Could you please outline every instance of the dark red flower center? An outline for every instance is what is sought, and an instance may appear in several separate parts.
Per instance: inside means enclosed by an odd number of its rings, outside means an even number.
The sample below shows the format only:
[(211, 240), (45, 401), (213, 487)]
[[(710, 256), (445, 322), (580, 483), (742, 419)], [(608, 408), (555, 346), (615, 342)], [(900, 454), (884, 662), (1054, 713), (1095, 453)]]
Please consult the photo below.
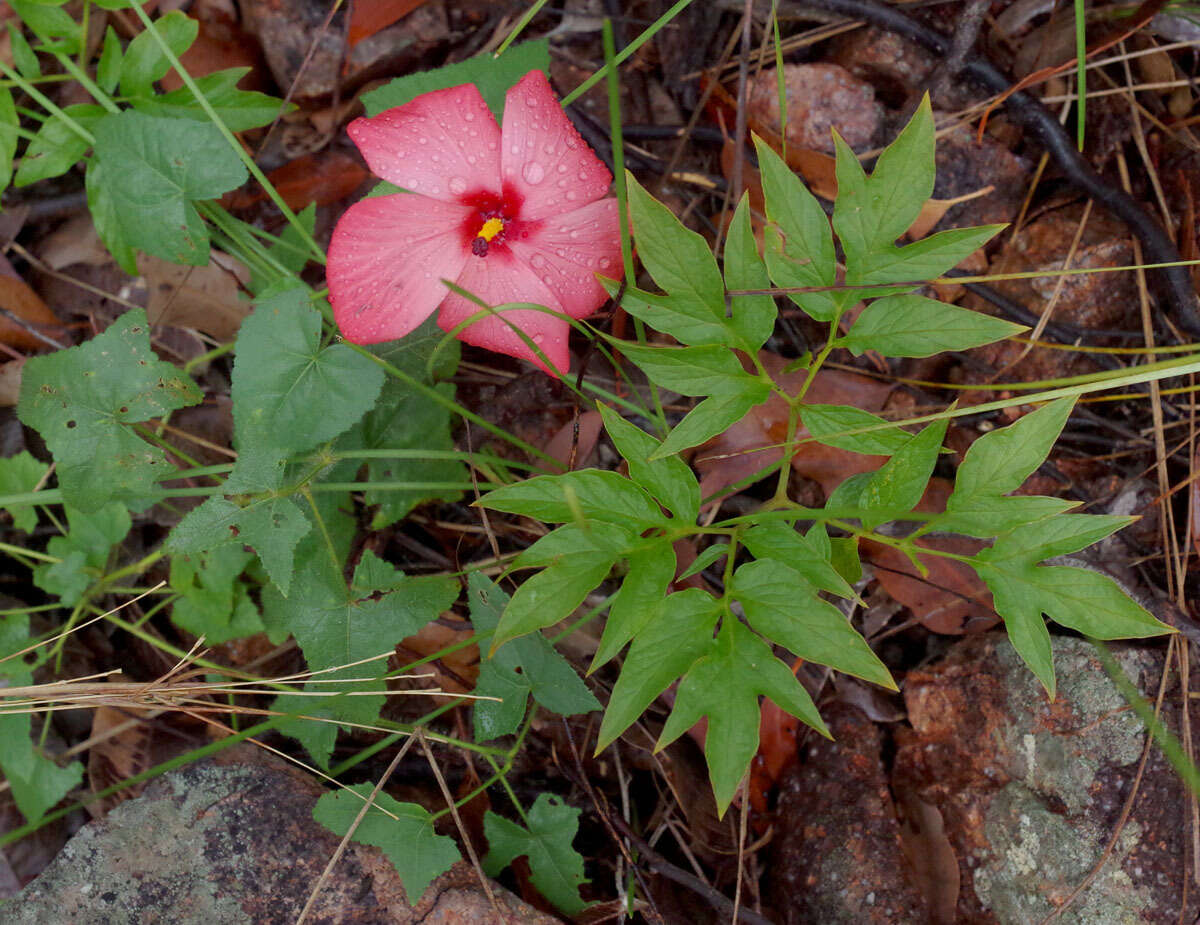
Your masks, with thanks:
[(518, 219), (523, 199), (517, 191), (506, 185), (501, 195), (483, 191), (472, 192), (461, 197), (461, 202), (474, 210), (463, 222), (461, 230), (465, 244), (469, 245), (472, 254), (478, 257), (486, 257), (491, 250), (504, 246), (507, 237), (516, 232), (522, 224)]

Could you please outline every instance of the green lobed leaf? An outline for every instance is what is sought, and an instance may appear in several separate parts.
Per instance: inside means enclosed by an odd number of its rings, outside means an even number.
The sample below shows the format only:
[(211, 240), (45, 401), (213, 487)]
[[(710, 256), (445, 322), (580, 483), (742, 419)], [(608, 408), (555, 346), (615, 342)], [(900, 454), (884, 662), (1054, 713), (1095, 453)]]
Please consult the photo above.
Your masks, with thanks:
[[(836, 281), (836, 258), (829, 220), (815, 198), (787, 165), (761, 138), (753, 136), (762, 177), (768, 224), (764, 230), (764, 254), (770, 279), (780, 288), (833, 287)], [(789, 298), (816, 321), (831, 322), (840, 312), (831, 292), (790, 293)]]
[(887, 669), (837, 607), (820, 598), (815, 587), (798, 571), (775, 559), (761, 559), (741, 565), (735, 573), (731, 593), (741, 603), (750, 624), (757, 632), (807, 661), (825, 665), (893, 690), (898, 690)]
[(759, 376), (746, 372), (736, 357), (727, 347), (719, 346), (671, 347), (653, 347), (621, 343), (620, 350), (642, 369), (651, 380), (662, 387), (691, 396), (741, 392), (752, 384), (764, 385)]
[[(226, 69), (194, 79), (197, 87), (224, 125), (235, 133), (270, 124), (280, 114), (295, 108), (292, 104), (285, 105), (282, 100), (259, 92), (238, 89), (237, 84), (251, 69), (247, 67)], [(168, 118), (183, 118), (207, 122), (210, 118), (189, 87), (185, 86), (163, 94), (138, 97), (131, 102), (135, 109), (153, 116)]]
[(60, 561), (39, 563), (33, 570), (33, 581), (36, 586), (59, 597), (63, 606), (73, 606), (79, 602), (89, 587), (99, 578), (108, 562), (111, 548), (125, 538), (132, 526), (129, 512), (123, 504), (113, 501), (93, 511), (80, 511), (68, 505), (63, 505), (69, 529), (66, 535), (49, 539), (46, 552)]
[(957, 506), (955, 510), (938, 515), (931, 523), (930, 528), (942, 532), (953, 532), (980, 538), (997, 536), (1026, 525), (1052, 518), (1077, 506), (1078, 502), (1048, 496), (978, 496)]
[(85, 178), (85, 186), (89, 211), (97, 234), (120, 268), (132, 277), (138, 275), (137, 257), (135, 248), (130, 244), (122, 229), (118, 207), (113, 194), (113, 186), (101, 163), (93, 158), (88, 163)]
[(645, 528), (665, 525), (668, 521), (657, 505), (642, 488), (615, 472), (596, 470), (580, 470), (552, 476), (538, 476), (494, 490), (480, 498), (477, 504), (490, 509), (534, 518), (545, 522), (564, 523), (575, 520), (580, 515), (586, 519)]
[(878, 517), (864, 518), (863, 523), (878, 524), (899, 514), (911, 511), (922, 497), (937, 461), (949, 419), (941, 419), (930, 424), (907, 441), (882, 468), (871, 474), (869, 480), (865, 481), (860, 500), (861, 506), (872, 512), (880, 512)]
[(340, 343), (321, 348), (321, 315), (311, 304), (306, 289), (292, 288), (257, 303), (254, 312), (243, 321), (238, 334), (231, 388), (236, 440), (239, 449), (273, 450), (284, 456), (306, 451), (341, 434), (360, 420), (375, 403), (384, 382), (384, 373), (376, 364)]
[(628, 555), (629, 569), (610, 605), (609, 614), (596, 652), (589, 668), (589, 674), (611, 659), (653, 619), (655, 612), (666, 596), (668, 588), (674, 578), (677, 564), (673, 546), (668, 539), (662, 538), (633, 551)]
[(665, 747), (706, 716), (708, 723), (704, 749), (719, 816), (724, 815), (758, 748), (760, 719), (759, 694), (766, 695), (780, 707), (828, 738), (829, 733), (809, 695), (792, 673), (760, 638), (736, 620), (726, 620), (711, 652), (693, 664), (678, 687), (675, 706), (663, 729), (657, 748)]
[[(35, 458), (27, 451), (23, 450), (13, 456), (0, 459), (0, 495), (24, 494), (33, 491), (45, 475), (49, 467)], [(2, 504), (0, 507), (10, 513), (14, 528), (29, 533), (36, 527), (38, 519), (34, 504)]]
[(947, 503), (948, 509), (953, 510), (967, 504), (974, 498), (1002, 495), (1015, 490), (1044, 462), (1070, 416), (1075, 402), (1074, 398), (1064, 398), (1046, 404), (1006, 427), (991, 431), (978, 438), (968, 449), (956, 475), (955, 491)]
[(1111, 515), (1064, 514), (1033, 524), (1026, 525), (998, 539), (988, 553), (987, 560), (996, 563), (1007, 559), (1027, 564), (1035, 564), (1050, 558), (1074, 553), (1092, 545), (1133, 522), (1136, 518)]
[[(891, 455), (899, 450), (909, 439), (911, 434), (896, 426), (883, 426), (889, 424), (883, 418), (852, 406), (837, 405), (805, 404), (800, 409), (801, 421), (816, 441), (825, 445), (868, 455)], [(881, 428), (864, 433), (845, 433), (869, 427)]]
[(118, 85), (122, 64), (123, 50), (119, 37), (110, 24), (106, 29), (101, 55), (97, 67), (96, 84), (107, 94), (113, 94)]
[(657, 330), (669, 333), (681, 343), (689, 345), (715, 345), (727, 343), (731, 335), (722, 318), (716, 316), (702, 304), (671, 295), (655, 295), (628, 285), (622, 295), (620, 283), (600, 276), (599, 281), (611, 297), (615, 298), (621, 293), (621, 307), (631, 315)]
[[(34, 35), (44, 42), (65, 54), (72, 55), (76, 53), (80, 46), (81, 29), (79, 24), (64, 10), (53, 4), (42, 3), (37, 0), (8, 0), (9, 5)], [(61, 42), (55, 42), (56, 38), (66, 40)]]
[(1004, 619), (1014, 646), (1053, 697), (1055, 688), (1048, 633), (1041, 619), (1043, 613), (1060, 624), (1097, 639), (1140, 638), (1173, 632), (1172, 628), (1159, 621), (1125, 594), (1112, 578), (1087, 569), (1061, 566), (1039, 567), (1014, 559), (996, 559), (989, 548), (975, 555), (972, 565), (991, 591), (997, 612)]
[(655, 454), (655, 458), (665, 458), (702, 443), (722, 432), (741, 419), (753, 408), (770, 398), (770, 387), (762, 382), (754, 380), (744, 384), (742, 390), (715, 394), (705, 399), (688, 413), (670, 433)]
[(403, 105), (423, 94), (473, 82), (498, 120), (502, 114), (506, 92), (531, 70), (539, 69), (548, 74), (550, 68), (549, 45), (547, 37), (510, 46), (499, 58), (488, 52), (453, 64), (403, 76), (362, 95), (361, 99), (368, 116), (375, 116), (388, 109)]
[(713, 648), (713, 629), (722, 611), (722, 605), (706, 592), (692, 588), (671, 595), (660, 602), (646, 626), (635, 636), (609, 700), (598, 735), (597, 754), (624, 732), (666, 688)]
[(526, 813), (529, 829), (501, 817), (490, 810), (486, 811), (484, 819), (484, 833), (490, 849), (482, 861), (484, 872), (493, 877), (518, 857), (525, 856), (529, 859), (530, 880), (540, 893), (559, 910), (568, 915), (576, 915), (588, 907), (579, 894), (579, 887), (588, 882), (584, 875), (583, 857), (571, 845), (578, 830), (579, 809), (564, 804), (560, 798), (542, 792)]
[(842, 481), (828, 498), (826, 502), (826, 509), (839, 510), (846, 508), (857, 508), (863, 505), (862, 495), (866, 487), (875, 476), (875, 472), (856, 473)]
[(56, 458), (58, 479), (65, 501), (82, 511), (94, 511), (113, 499), (128, 501), (143, 498), (170, 469), (162, 450), (140, 439), (129, 425), (170, 414), (173, 410), (200, 402), (201, 394), (194, 382), (172, 364), (159, 360), (151, 349), (145, 311), (139, 308), (124, 313), (104, 332), (82, 345), (26, 361), (17, 413), (23, 423), (38, 430)]
[(40, 65), (36, 54), (31, 47), (20, 28), (10, 21), (7, 25), (14, 64), (21, 75), (31, 81), (37, 80), (41, 75)]
[[(847, 267), (847, 283), (853, 285), (876, 285), (898, 282), (911, 282), (935, 279), (960, 263), (1007, 226), (988, 225), (975, 227), (951, 229), (928, 236), (903, 247), (890, 244), (866, 255), (855, 265)], [(886, 293), (866, 291), (854, 294), (858, 299)]]
[(95, 157), (103, 166), (103, 175), (115, 217), (125, 244), (179, 264), (205, 265), (209, 258), (209, 234), (192, 201), (216, 198), (246, 181), (246, 169), (215, 125), (183, 119), (169, 119), (128, 110), (107, 115), (95, 125)]
[(879, 157), (872, 175), (868, 178), (854, 152), (838, 134), (834, 132), (838, 193), (834, 208), (833, 225), (845, 252), (848, 282), (862, 282), (854, 274), (871, 256), (891, 246), (910, 226), (933, 191), (935, 177), (934, 144), (934, 121), (927, 93), (907, 125)]
[[(378, 657), (391, 652), (400, 640), (415, 633), (453, 604), (459, 593), (458, 582), (446, 577), (407, 577), (369, 551), (363, 554), (349, 588), (327, 550), (317, 545), (317, 553), (296, 570), (289, 596), (285, 599), (271, 585), (263, 590), (263, 623), (275, 639), (291, 633), (300, 646), (311, 671), (321, 671), (322, 681), (346, 679), (336, 690), (357, 695), (321, 700), (321, 705), (345, 722), (373, 723), (377, 718), (384, 699), (386, 659)], [(352, 683), (349, 678), (368, 680)]]
[(925, 357), (947, 351), (965, 350), (1016, 335), (1027, 328), (994, 317), (915, 294), (901, 294), (875, 299), (859, 315), (849, 332), (835, 342), (858, 356), (868, 350), (874, 350), (891, 357)]
[(581, 555), (585, 556), (592, 555), (620, 557), (638, 541), (636, 532), (628, 527), (611, 523), (597, 522), (584, 525), (566, 524), (545, 535), (519, 554), (510, 567), (514, 570), (528, 568), (542, 568), (557, 564)]
[[(731, 338), (725, 317), (725, 295), (722, 277), (708, 244), (699, 234), (684, 227), (674, 213), (644, 190), (627, 170), (630, 214), (638, 244), (638, 255), (655, 283), (669, 295), (659, 303), (674, 313), (683, 316), (682, 323), (677, 324), (662, 312), (647, 321), (657, 326), (667, 322), (671, 326), (658, 328), (684, 343), (716, 345), (724, 344)], [(629, 310), (636, 315), (638, 308), (631, 299)]]
[[(543, 635), (536, 632), (503, 645), (492, 656), (481, 659), (479, 679), (475, 693), (482, 696), (500, 696), (502, 702), (476, 701), (474, 708), (474, 730), (476, 741), (484, 741), (516, 732), (524, 715), (529, 693), (545, 708), (561, 715), (571, 715), (601, 709), (600, 704), (566, 659), (560, 655)], [(479, 572), (472, 571), (468, 577), (468, 597), (472, 624), (480, 637), (481, 647), (495, 632), (510, 598), (502, 589)]]
[[(42, 180), (62, 175), (75, 166), (91, 146), (91, 142), (72, 127), (58, 115), (52, 114), (43, 122), (36, 135), (27, 146), (14, 177), (14, 186), (23, 187)], [(92, 132), (106, 115), (106, 111), (101, 106), (93, 104), (74, 104), (64, 108), (63, 112), (86, 131)]]
[[(452, 838), (436, 834), (433, 816), (419, 804), (401, 803), (382, 791), (377, 794), (350, 837), (353, 841), (374, 846), (382, 850), (399, 874), (409, 906), (417, 905), (431, 882), (454, 865), (461, 857)], [(341, 837), (348, 835), (374, 788), (369, 782), (322, 795), (313, 808), (313, 819)]]
[(121, 64), (119, 81), (121, 95), (128, 97), (147, 97), (153, 95), (153, 83), (166, 75), (172, 67), (154, 34), (155, 30), (176, 57), (182, 55), (196, 39), (199, 29), (199, 22), (174, 9), (154, 22), (153, 27), (143, 30), (130, 41)]
[(621, 554), (601, 549), (580, 553), (546, 568), (524, 581), (513, 595), (493, 639), (492, 651), (510, 640), (556, 623), (571, 615), (606, 577)]
[(12, 180), (14, 159), (17, 146), (18, 136), (16, 130), (19, 126), (19, 121), (11, 91), (7, 86), (0, 86), (0, 192), (4, 191)]
[[(749, 194), (745, 192), (735, 211), (729, 226), (724, 253), (725, 261), (724, 272), (726, 289), (731, 290), (770, 289), (771, 282), (757, 246), (750, 222)], [(773, 296), (767, 294), (731, 296), (731, 314), (730, 327), (741, 339), (740, 347), (752, 353), (761, 348), (773, 332), (778, 311)]]
[(848, 599), (856, 598), (852, 589), (832, 565), (833, 547), (823, 524), (815, 524), (806, 535), (779, 521), (763, 521), (743, 533), (740, 541), (759, 559), (773, 559), (790, 566), (815, 587)]
[(653, 496), (672, 512), (677, 519), (688, 524), (694, 524), (699, 513), (700, 499), (699, 485), (693, 472), (686, 462), (674, 455), (650, 459), (662, 450), (660, 441), (623, 418), (609, 406), (598, 402), (598, 407), (608, 434), (619, 452), (628, 463), (630, 478)]
[(172, 605), (171, 618), (175, 624), (197, 636), (203, 636), (209, 645), (219, 645), (230, 640), (248, 637), (264, 630), (257, 608), (250, 596), (246, 583), (237, 580), (254, 556), (239, 545), (228, 544), (200, 554), (196, 557), (173, 556), (170, 569), (170, 586), (179, 596)]

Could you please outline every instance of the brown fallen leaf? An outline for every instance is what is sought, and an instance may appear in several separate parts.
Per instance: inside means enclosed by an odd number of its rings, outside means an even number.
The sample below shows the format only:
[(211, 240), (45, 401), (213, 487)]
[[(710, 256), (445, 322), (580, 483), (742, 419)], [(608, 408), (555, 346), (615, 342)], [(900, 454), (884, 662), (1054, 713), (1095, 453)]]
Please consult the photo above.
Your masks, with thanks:
[(364, 39), (373, 35), (396, 22), (428, 0), (356, 0), (351, 6), (350, 22), (348, 28), (348, 43), (351, 48)]
[[(59, 320), (37, 293), (20, 278), (0, 273), (0, 307), (36, 330), (53, 339), (62, 339), (62, 326)], [(29, 329), (5, 315), (0, 315), (0, 342), (19, 350), (35, 350), (46, 349), (50, 344), (34, 335)]]
[[(303, 154), (269, 173), (267, 177), (288, 206), (294, 210), (299, 210), (312, 203), (323, 205), (339, 201), (354, 192), (369, 175), (367, 171), (358, 160), (346, 153), (334, 149), (315, 153)], [(243, 210), (267, 199), (266, 193), (258, 187), (226, 194), (221, 203), (231, 210)]]
[(250, 277), (243, 264), (224, 254), (214, 251), (212, 261), (205, 267), (180, 266), (149, 255), (142, 255), (139, 260), (139, 270), (146, 279), (149, 296), (147, 316), (151, 324), (162, 324), (196, 329), (221, 342), (232, 340), (251, 306), (250, 300), (241, 298), (241, 287)]

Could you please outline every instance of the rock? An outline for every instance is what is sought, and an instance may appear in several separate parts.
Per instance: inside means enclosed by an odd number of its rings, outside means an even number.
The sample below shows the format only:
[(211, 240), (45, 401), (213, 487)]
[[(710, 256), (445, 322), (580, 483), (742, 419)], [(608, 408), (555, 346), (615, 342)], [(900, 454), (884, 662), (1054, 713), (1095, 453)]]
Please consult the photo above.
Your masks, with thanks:
[(880, 729), (855, 707), (838, 703), (822, 711), (835, 741), (812, 736), (799, 764), (786, 773), (781, 784), (777, 818), (782, 822), (774, 856), (771, 899), (782, 920), (790, 925), (890, 925), (930, 921), (928, 905), (906, 876), (899, 828), (881, 755), (882, 737)]
[[(830, 128), (835, 128), (853, 149), (862, 150), (873, 146), (883, 115), (883, 107), (875, 101), (874, 89), (839, 66), (831, 64), (804, 64), (784, 66), (788, 110), (787, 139), (789, 145), (831, 154), (835, 151)], [(773, 69), (750, 77), (747, 89), (747, 109), (749, 118), (756, 119), (778, 131), (780, 124), (780, 115), (777, 71)]]
[[(1023, 925), (1041, 921), (1061, 905), (1101, 859), (1132, 784), (1147, 733), (1104, 671), (1089, 642), (1068, 637), (1054, 637), (1058, 695), (1053, 703), (1001, 633), (959, 641), (941, 663), (909, 674), (903, 690), (913, 730), (901, 730), (893, 775), (894, 790), (913, 793), (940, 810), (947, 836), (957, 856), (961, 881), (957, 912), (959, 922)], [(1187, 820), (1184, 787), (1156, 748), (1147, 764), (1133, 811), (1101, 873), (1057, 920), (1060, 925), (1128, 925), (1179, 921)], [(1155, 690), (1163, 664), (1163, 651), (1113, 644), (1111, 654), (1144, 695)], [(1181, 917), (1190, 922), (1197, 912), (1193, 908)]]
[[(45, 871), (15, 898), (0, 907), (0, 921), (7, 925), (114, 925), (132, 923), (292, 925), (341, 839), (312, 820), (312, 807), (323, 791), (315, 780), (292, 766), (248, 746), (238, 746), (212, 759), (196, 762), (153, 781), (142, 796), (118, 806), (104, 820), (84, 827)], [(415, 907), (408, 904), (398, 874), (378, 849), (351, 842), (322, 889), (308, 922), (346, 925), (495, 923), (497, 917), (471, 868), (461, 863), (435, 880)], [(558, 920), (537, 912), (495, 884), (491, 888), (513, 925), (551, 925)]]

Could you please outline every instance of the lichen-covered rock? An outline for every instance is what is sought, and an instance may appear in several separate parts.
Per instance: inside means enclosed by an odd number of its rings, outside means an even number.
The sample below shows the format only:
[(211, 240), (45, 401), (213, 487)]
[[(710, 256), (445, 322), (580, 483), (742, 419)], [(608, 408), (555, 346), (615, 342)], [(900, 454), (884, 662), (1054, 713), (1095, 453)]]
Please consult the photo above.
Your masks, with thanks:
[(902, 852), (898, 824), (881, 755), (882, 737), (879, 728), (855, 707), (837, 703), (822, 712), (835, 741), (813, 737), (802, 753), (802, 763), (790, 769), (781, 783), (777, 816), (781, 823), (772, 868), (772, 902), (781, 921), (794, 925), (890, 925), (930, 921), (928, 904), (910, 882)]
[[(194, 763), (151, 782), (144, 794), (117, 807), (103, 820), (83, 828), (44, 872), (13, 899), (0, 906), (2, 925), (193, 925), (290, 925), (296, 921), (340, 840), (313, 820), (312, 809), (323, 790), (311, 777), (279, 760), (241, 745), (210, 760)], [(408, 903), (398, 874), (378, 849), (351, 842), (330, 875), (306, 921), (326, 925), (492, 925), (498, 918), (472, 869), (461, 863), (433, 882), (415, 907)], [(491, 887), (510, 925), (552, 925), (556, 920), (537, 912), (495, 884)]]
[[(1058, 693), (1053, 703), (1001, 634), (965, 638), (938, 664), (909, 674), (904, 689), (912, 730), (900, 733), (892, 783), (898, 791), (913, 792), (940, 810), (961, 871), (957, 921), (1017, 925), (1041, 921), (1063, 903), (1100, 860), (1133, 783), (1147, 732), (1103, 669), (1090, 643), (1078, 638), (1054, 638)], [(1062, 925), (1130, 925), (1179, 921), (1184, 871), (1185, 807), (1183, 786), (1156, 749), (1148, 762), (1131, 815), (1099, 875), (1057, 920)], [(1162, 649), (1114, 644), (1110, 650), (1125, 673), (1143, 693), (1155, 691), (1163, 664)]]

